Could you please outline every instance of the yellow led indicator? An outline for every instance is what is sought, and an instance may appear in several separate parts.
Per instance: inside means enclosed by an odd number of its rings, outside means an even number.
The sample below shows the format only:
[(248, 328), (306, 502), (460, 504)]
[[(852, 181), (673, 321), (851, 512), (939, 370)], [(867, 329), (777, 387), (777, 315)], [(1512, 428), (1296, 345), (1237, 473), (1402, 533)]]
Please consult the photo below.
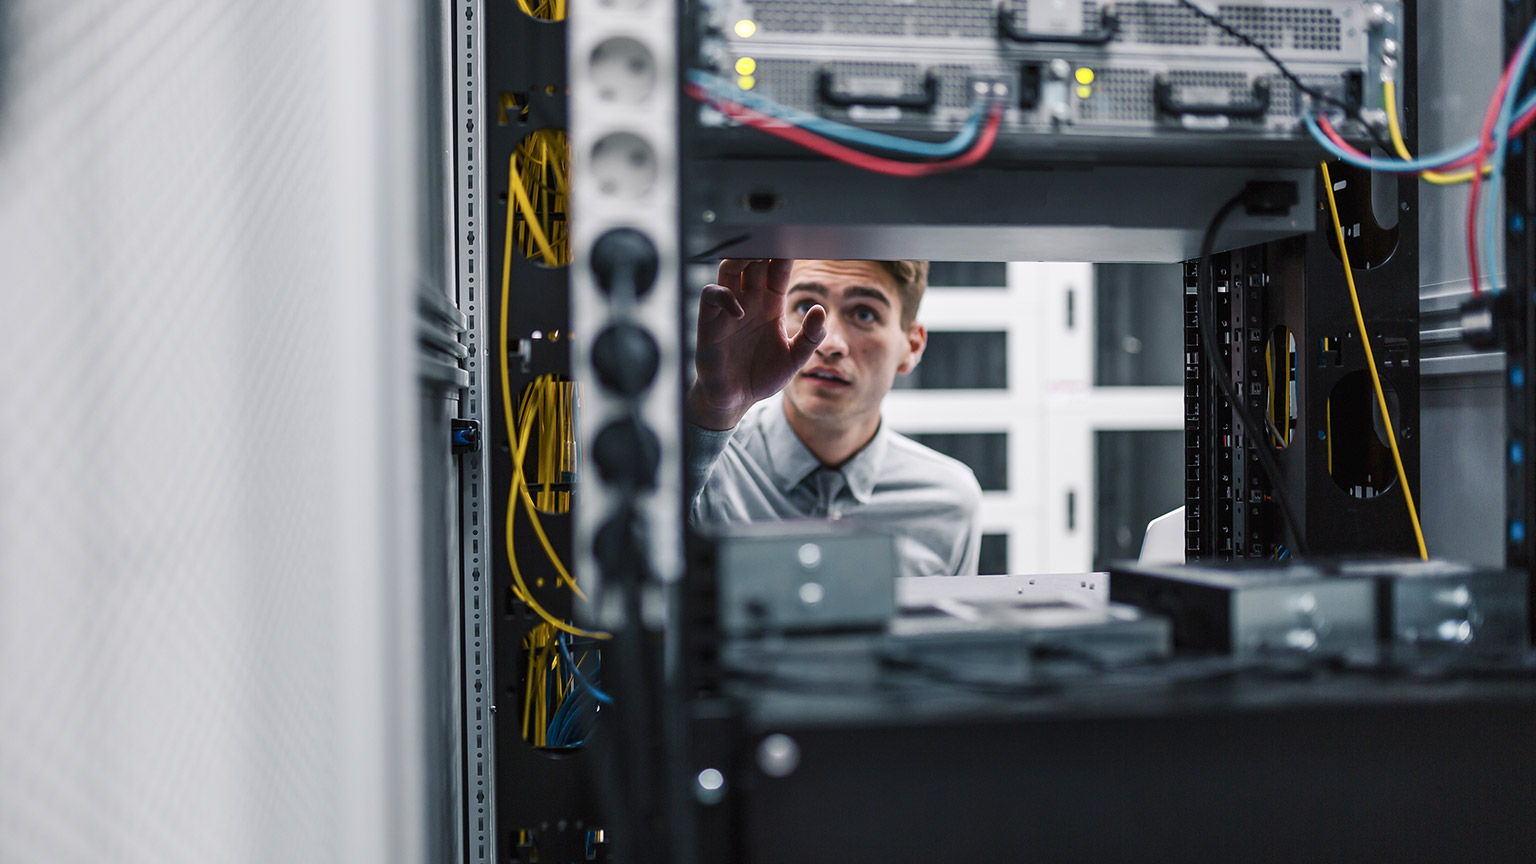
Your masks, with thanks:
[(1091, 86), (1085, 85), (1079, 85), (1077, 89), (1077, 94), (1080, 99), (1088, 99), (1092, 94), (1093, 90)]
[(1076, 70), (1075, 77), (1076, 81), (1081, 85), (1089, 85), (1093, 83), (1095, 79), (1095, 73), (1090, 67), (1081, 67)]
[(740, 90), (751, 90), (755, 85), (755, 77), (748, 75), (739, 76), (737, 83)]
[(735, 25), (734, 30), (737, 35), (742, 38), (749, 38), (755, 34), (757, 28), (755, 22), (749, 19), (741, 19)]
[(734, 67), (735, 71), (740, 75), (745, 76), (750, 76), (755, 72), (756, 66), (755, 60), (750, 57), (741, 57), (735, 62)]

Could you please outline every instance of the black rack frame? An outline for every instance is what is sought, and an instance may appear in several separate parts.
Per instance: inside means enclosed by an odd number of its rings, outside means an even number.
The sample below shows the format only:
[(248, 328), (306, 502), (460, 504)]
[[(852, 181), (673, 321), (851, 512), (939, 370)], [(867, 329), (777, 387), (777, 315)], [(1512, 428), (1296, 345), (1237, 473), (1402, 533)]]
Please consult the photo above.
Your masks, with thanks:
[[(531, 18), (512, 2), (480, 3), (485, 46), (484, 79), (479, 128), (483, 129), (486, 187), (483, 217), (486, 253), (479, 282), (484, 292), (488, 351), (485, 375), (487, 446), (490, 456), (490, 480), (487, 486), (486, 554), (490, 561), (493, 704), (492, 726), (496, 742), (494, 780), (497, 862), (546, 861), (608, 860), (611, 844), (588, 845), (586, 833), (604, 828), (592, 772), (595, 755), (588, 747), (543, 752), (522, 740), (521, 722), (526, 662), (522, 641), (542, 620), (514, 597), (505, 541), (506, 502), (513, 476), (512, 443), (502, 408), (497, 329), (501, 307), (501, 280), (507, 234), (510, 157), (527, 134), (543, 128), (568, 128), (567, 24)], [(511, 360), (509, 381), (514, 400), (539, 375), (570, 376), (570, 267), (551, 268), (530, 260), (514, 248), (510, 255), (509, 347), (515, 355), (523, 343), (531, 350)], [(533, 597), (557, 617), (572, 619), (572, 595), (559, 586), (544, 551), (522, 514), (518, 515), (514, 549)], [(572, 516), (545, 514), (540, 520), (562, 561), (572, 561)]]
[[(1528, 131), (1511, 143), (1505, 169), (1506, 285), (1499, 308), (1503, 322), (1502, 337), (1508, 360), (1506, 376), (1506, 508), (1505, 541), (1507, 566), (1529, 572), (1536, 563), (1536, 533), (1531, 519), (1536, 518), (1536, 478), (1530, 462), (1536, 455), (1536, 382), (1530, 379), (1536, 367), (1536, 304), (1529, 293), (1536, 278), (1536, 131)], [(1536, 17), (1536, 3), (1531, 0), (1504, 3), (1504, 57), (1512, 58), (1523, 35)], [(1536, 588), (1532, 588), (1531, 609), (1536, 611)]]
[[(1266, 417), (1265, 344), (1284, 326), (1296, 343), (1297, 421), (1287, 447), (1274, 450), (1285, 489), (1312, 555), (1415, 554), (1416, 546), (1399, 484), (1393, 478), (1376, 497), (1356, 497), (1334, 482), (1330, 465), (1330, 395), (1343, 379), (1367, 370), (1319, 172), (1312, 193), (1315, 229), (1305, 236), (1213, 255), (1215, 301), (1196, 296), (1198, 262), (1186, 262), (1185, 379), (1186, 457), (1186, 554), (1189, 560), (1267, 559), (1285, 538), (1282, 515), (1254, 448), (1268, 445), (1265, 430), (1245, 431), (1211, 376), (1201, 346), (1198, 316), (1214, 302), (1218, 352), (1252, 418)], [(1395, 181), (1397, 224), (1383, 229), (1372, 210), (1371, 174), (1337, 163), (1330, 165), (1343, 223), (1356, 233), (1346, 239), (1379, 373), (1398, 403), (1395, 429), (1411, 489), (1419, 496), (1419, 364), (1417, 178)], [(1404, 97), (1412, 104), (1411, 76)]]

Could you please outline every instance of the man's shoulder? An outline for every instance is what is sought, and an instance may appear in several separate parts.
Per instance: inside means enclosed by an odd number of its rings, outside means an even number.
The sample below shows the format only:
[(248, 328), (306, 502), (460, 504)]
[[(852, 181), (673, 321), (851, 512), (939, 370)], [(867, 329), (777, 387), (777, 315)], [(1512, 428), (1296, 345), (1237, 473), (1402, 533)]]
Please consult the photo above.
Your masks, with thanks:
[[(777, 394), (759, 401), (750, 407), (742, 417), (735, 430), (738, 434), (751, 432), (761, 428), (769, 416), (768, 412), (781, 405), (782, 396)], [(782, 413), (782, 406), (777, 409)]]
[(887, 473), (894, 479), (920, 482), (949, 490), (965, 498), (980, 501), (981, 489), (972, 469), (963, 462), (931, 448), (893, 430), (890, 434), (889, 453), (886, 460)]
[[(729, 435), (727, 449), (743, 456), (758, 460), (767, 458), (769, 444), (767, 438), (776, 433), (770, 412), (774, 410), (778, 403), (774, 396), (756, 403), (748, 410)], [(782, 417), (782, 408), (778, 408), (780, 415)]]

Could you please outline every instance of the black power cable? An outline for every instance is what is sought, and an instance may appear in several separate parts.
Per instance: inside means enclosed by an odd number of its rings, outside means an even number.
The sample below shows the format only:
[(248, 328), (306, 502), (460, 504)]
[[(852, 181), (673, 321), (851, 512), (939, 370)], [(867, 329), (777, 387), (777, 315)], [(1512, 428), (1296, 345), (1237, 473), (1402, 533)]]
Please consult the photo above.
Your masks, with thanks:
[(1202, 239), (1197, 277), (1197, 319), (1202, 350), (1209, 372), (1227, 400), (1240, 424), (1245, 448), (1251, 448), (1259, 459), (1290, 536), (1290, 545), (1298, 555), (1307, 555), (1306, 541), (1284, 489), (1278, 464), (1262, 436), (1263, 427), (1256, 422), (1233, 387), (1230, 370), (1216, 351), (1215, 333), (1212, 323), (1217, 307), (1212, 260), (1218, 234), (1225, 222), (1239, 206), (1246, 206), (1249, 213), (1281, 212), (1295, 202), (1297, 193), (1293, 184), (1266, 182), (1252, 182), (1219, 209), (1209, 224)]
[(1336, 107), (1342, 111), (1346, 117), (1359, 123), (1377, 147), (1389, 155), (1395, 152), (1393, 148), (1370, 123), (1361, 116), (1358, 108), (1349, 104), (1318, 89), (1305, 84), (1267, 47), (1252, 37), (1238, 30), (1218, 16), (1199, 7), (1191, 0), (1176, 0), (1179, 4), (1210, 24), (1247, 46), (1258, 51), (1298, 90), (1318, 102)]

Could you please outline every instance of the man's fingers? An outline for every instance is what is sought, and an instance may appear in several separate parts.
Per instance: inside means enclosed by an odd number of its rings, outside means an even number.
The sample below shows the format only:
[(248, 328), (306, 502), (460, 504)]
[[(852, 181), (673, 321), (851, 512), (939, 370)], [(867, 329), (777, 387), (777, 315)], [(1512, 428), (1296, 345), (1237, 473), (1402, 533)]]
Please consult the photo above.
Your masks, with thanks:
[(740, 291), (745, 295), (751, 295), (760, 291), (766, 279), (769, 263), (766, 259), (755, 259), (750, 261), (742, 273), (740, 281)]
[(802, 318), (801, 327), (791, 341), (790, 350), (791, 359), (796, 370), (808, 362), (818, 346), (826, 337), (825, 322), (827, 314), (821, 305), (813, 305)]
[(741, 277), (744, 270), (757, 259), (723, 259), (719, 266), (717, 276), (717, 283), (730, 289), (739, 289), (741, 285)]
[(730, 289), (718, 284), (712, 284), (704, 287), (701, 296), (701, 303), (719, 310), (734, 318), (741, 318), (745, 315), (745, 311)]
[(767, 270), (767, 288), (773, 293), (781, 296), (786, 293), (789, 283), (790, 272), (793, 264), (793, 259), (769, 259)]

